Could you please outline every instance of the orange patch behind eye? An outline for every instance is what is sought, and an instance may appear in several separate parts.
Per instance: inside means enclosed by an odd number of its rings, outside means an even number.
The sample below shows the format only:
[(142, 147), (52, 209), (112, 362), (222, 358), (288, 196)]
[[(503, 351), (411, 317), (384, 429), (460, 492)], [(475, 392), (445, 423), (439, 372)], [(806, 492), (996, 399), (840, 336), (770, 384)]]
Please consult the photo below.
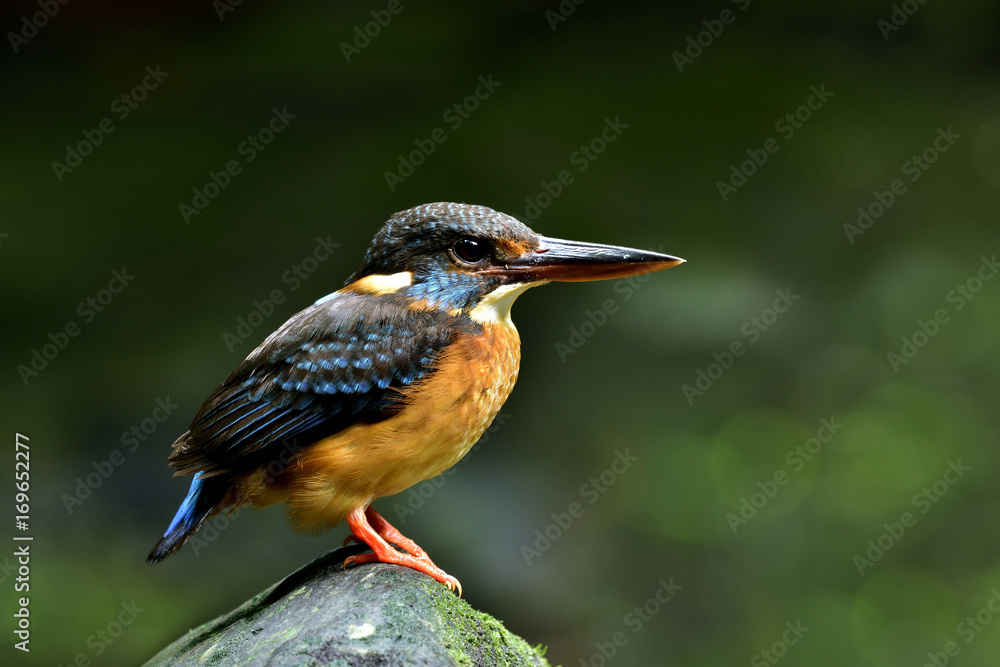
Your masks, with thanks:
[(495, 241), (504, 254), (515, 256), (523, 255), (533, 248), (526, 242), (511, 239), (501, 238)]

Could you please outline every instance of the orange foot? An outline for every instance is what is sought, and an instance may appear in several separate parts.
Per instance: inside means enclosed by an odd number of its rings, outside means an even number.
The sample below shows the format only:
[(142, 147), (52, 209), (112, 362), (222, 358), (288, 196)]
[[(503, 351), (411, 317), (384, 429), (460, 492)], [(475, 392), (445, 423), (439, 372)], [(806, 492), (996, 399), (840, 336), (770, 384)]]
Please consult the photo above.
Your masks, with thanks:
[[(404, 536), (373, 509), (359, 507), (352, 511), (346, 519), (352, 533), (345, 541), (345, 545), (352, 541), (368, 545), (374, 552), (347, 557), (344, 562), (344, 567), (374, 562), (382, 562), (403, 565), (424, 573), (444, 584), (461, 598), (462, 588), (457, 578), (447, 574), (432, 562), (425, 551), (410, 539)], [(391, 545), (399, 546), (404, 552), (394, 549)]]

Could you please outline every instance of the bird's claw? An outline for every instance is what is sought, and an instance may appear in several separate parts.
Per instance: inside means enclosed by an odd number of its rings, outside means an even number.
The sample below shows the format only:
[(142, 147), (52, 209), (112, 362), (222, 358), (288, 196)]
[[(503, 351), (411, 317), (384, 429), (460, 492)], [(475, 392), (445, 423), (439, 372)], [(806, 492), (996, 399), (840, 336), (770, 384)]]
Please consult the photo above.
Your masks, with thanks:
[(383, 562), (402, 565), (426, 574), (446, 586), (450, 592), (454, 593), (461, 598), (463, 590), (459, 580), (455, 577), (447, 574), (426, 557), (421, 558), (410, 556), (413, 560), (409, 562), (404, 558), (382, 560), (374, 553), (364, 553), (347, 557), (343, 562), (343, 570), (352, 566), (375, 562)]
[(450, 575), (446, 575), (446, 579), (442, 582), (448, 587), (449, 591), (456, 594), (460, 599), (462, 596), (462, 587), (458, 579)]

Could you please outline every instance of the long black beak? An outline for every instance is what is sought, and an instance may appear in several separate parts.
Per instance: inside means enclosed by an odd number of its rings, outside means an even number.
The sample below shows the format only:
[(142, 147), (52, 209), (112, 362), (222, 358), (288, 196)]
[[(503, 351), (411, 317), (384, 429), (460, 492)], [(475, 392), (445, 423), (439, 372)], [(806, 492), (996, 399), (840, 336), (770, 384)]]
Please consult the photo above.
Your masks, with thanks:
[(589, 281), (619, 278), (648, 273), (670, 268), (686, 261), (663, 253), (616, 246), (572, 241), (545, 237), (541, 237), (539, 246), (521, 256), (504, 264), (484, 269), (484, 273), (504, 275), (516, 282), (555, 281)]

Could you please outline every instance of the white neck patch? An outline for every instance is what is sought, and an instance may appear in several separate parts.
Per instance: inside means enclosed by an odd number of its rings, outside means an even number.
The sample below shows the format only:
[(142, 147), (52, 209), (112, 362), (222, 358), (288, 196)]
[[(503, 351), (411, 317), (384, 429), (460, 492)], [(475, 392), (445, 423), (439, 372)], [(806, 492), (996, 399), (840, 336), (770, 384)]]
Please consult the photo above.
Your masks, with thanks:
[(334, 299), (346, 292), (351, 292), (362, 294), (382, 295), (393, 293), (412, 284), (412, 273), (407, 271), (394, 274), (376, 274), (367, 276), (352, 283), (339, 290), (325, 296), (316, 301), (314, 305), (319, 305)]
[(393, 293), (412, 284), (413, 272), (405, 271), (393, 274), (375, 274), (367, 276), (356, 281), (347, 287), (351, 290), (358, 293), (367, 294), (381, 295)]

